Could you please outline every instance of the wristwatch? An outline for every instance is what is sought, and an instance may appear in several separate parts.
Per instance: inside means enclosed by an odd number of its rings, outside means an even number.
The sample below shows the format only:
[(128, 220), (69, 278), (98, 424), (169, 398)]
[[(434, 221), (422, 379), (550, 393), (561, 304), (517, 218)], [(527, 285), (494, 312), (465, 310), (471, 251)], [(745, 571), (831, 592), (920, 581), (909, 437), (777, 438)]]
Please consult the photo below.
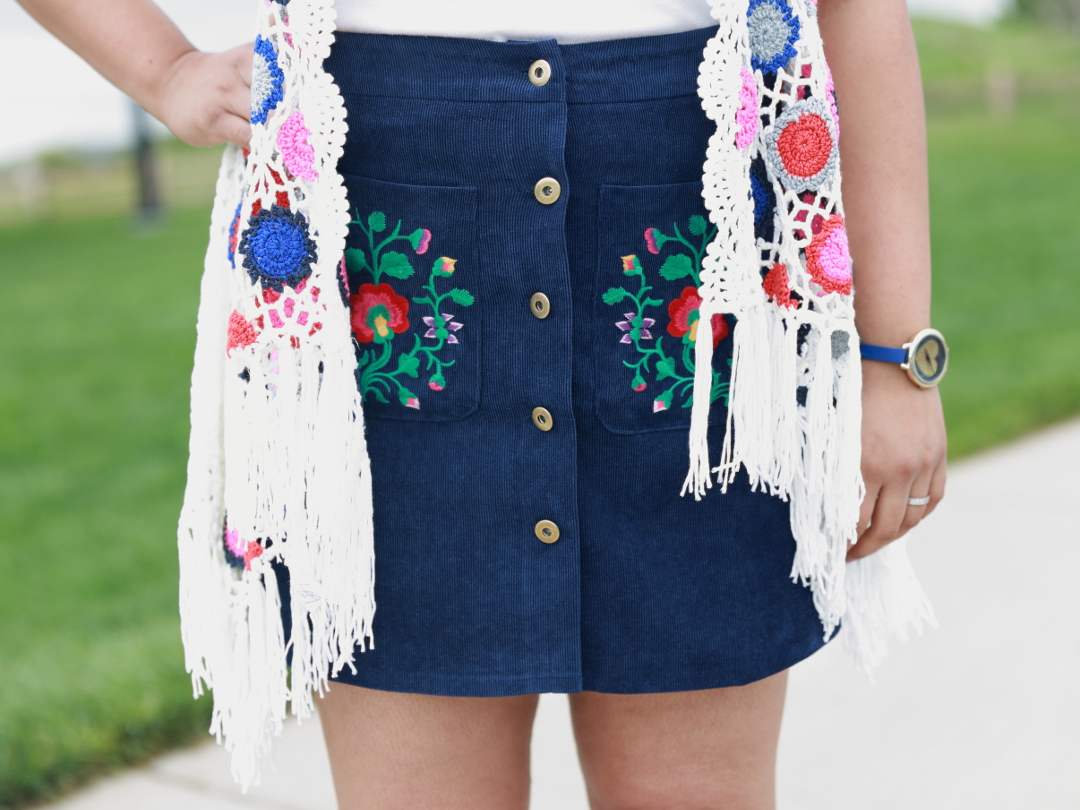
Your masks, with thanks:
[(949, 350), (944, 338), (940, 332), (930, 327), (917, 333), (911, 341), (900, 348), (887, 347), (864, 343), (860, 343), (861, 356), (865, 359), (898, 364), (906, 371), (910, 379), (920, 388), (926, 389), (936, 386), (945, 374), (948, 362)]

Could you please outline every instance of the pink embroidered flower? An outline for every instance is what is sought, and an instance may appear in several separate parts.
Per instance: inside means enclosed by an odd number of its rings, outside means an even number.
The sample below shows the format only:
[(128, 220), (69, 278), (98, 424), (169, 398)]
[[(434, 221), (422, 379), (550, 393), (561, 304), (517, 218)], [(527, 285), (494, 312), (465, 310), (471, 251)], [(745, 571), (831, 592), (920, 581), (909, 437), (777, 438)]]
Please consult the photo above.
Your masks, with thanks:
[[(667, 328), (669, 333), (675, 337), (679, 337), (692, 344), (696, 339), (697, 327), (700, 317), (699, 311), (702, 301), (696, 287), (686, 286), (679, 297), (670, 303), (667, 310), (671, 319)], [(711, 320), (713, 345), (714, 349), (721, 341), (728, 336), (729, 330), (726, 320), (721, 313), (715, 313)]]
[(289, 172), (294, 176), (301, 179), (311, 181), (318, 178), (318, 174), (314, 167), (314, 149), (309, 143), (310, 131), (306, 128), (302, 112), (297, 109), (285, 122), (277, 134), (277, 144), (285, 165)]
[(367, 284), (361, 285), (357, 294), (350, 297), (352, 331), (360, 343), (384, 343), (409, 328), (408, 312), (409, 308), (409, 301), (401, 296), (397, 295), (389, 284), (381, 283), (377, 285)]
[(640, 270), (640, 262), (636, 255), (621, 256), (621, 258), (623, 265), (623, 272), (629, 274)]
[(446, 257), (441, 257), (436, 261), (435, 272), (448, 276), (453, 274), (457, 260)]
[(233, 310), (229, 318), (227, 336), (227, 355), (231, 355), (231, 351), (236, 348), (243, 348), (257, 342), (258, 335), (253, 325), (237, 311)]
[(813, 280), (827, 293), (835, 292), (845, 295), (851, 294), (852, 288), (851, 259), (844, 221), (842, 215), (834, 214), (828, 218), (806, 249), (807, 269)]
[(432, 236), (430, 230), (423, 228), (419, 228), (411, 234), (409, 238), (413, 245), (415, 252), (419, 255), (424, 254), (429, 248)]
[(434, 380), (428, 382), (429, 388), (434, 391), (440, 391), (444, 390), (444, 386)]
[(639, 371), (632, 381), (632, 387), (635, 392), (641, 392), (647, 389), (647, 383)]
[(655, 413), (665, 411), (669, 408), (670, 402), (666, 401), (662, 398), (656, 398), (653, 403), (653, 412)]
[(414, 396), (411, 396), (406, 398), (404, 403), (406, 407), (413, 408), (419, 410), (420, 408), (420, 404), (418, 398)]
[(759, 116), (759, 102), (757, 82), (754, 75), (745, 66), (741, 69), (742, 85), (739, 96), (740, 100), (740, 107), (736, 114), (736, 119), (739, 129), (736, 135), (736, 146), (740, 149), (744, 149), (751, 145), (758, 131), (760, 123)]
[(646, 241), (649, 252), (653, 254), (659, 254), (659, 249), (661, 245), (658, 241), (657, 236), (658, 236), (656, 228), (648, 228), (644, 233), (644, 237)]
[(798, 307), (798, 301), (791, 298), (790, 284), (786, 266), (780, 263), (774, 263), (762, 281), (762, 285), (765, 292), (777, 306), (788, 308)]

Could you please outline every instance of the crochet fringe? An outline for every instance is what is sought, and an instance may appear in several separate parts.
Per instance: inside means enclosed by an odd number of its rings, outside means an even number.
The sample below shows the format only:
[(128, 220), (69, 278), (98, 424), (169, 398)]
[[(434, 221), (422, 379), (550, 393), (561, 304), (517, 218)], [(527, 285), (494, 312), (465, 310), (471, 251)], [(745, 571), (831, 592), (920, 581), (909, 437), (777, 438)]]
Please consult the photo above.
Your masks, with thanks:
[[(312, 694), (370, 643), (375, 604), (371, 482), (347, 307), (335, 300), (349, 214), (338, 169), (345, 133), (343, 100), (322, 64), (334, 39), (333, 0), (259, 1), (252, 89), (253, 142), (249, 157), (230, 147), (222, 160), (202, 284), (193, 376), (188, 482), (178, 529), (181, 622), (186, 664), (197, 697), (205, 686), (215, 691), (211, 731), (232, 753), (232, 773), (245, 790), (256, 781), (289, 706), (300, 719), (313, 712)], [(819, 219), (840, 217), (839, 171), (831, 157), (810, 200), (770, 179), (777, 202), (773, 242), (756, 239), (750, 173), (776, 124), (798, 102), (824, 112), (830, 86), (811, 0), (792, 3), (802, 26), (795, 53), (770, 87), (751, 63), (746, 3), (710, 0), (720, 29), (705, 51), (699, 85), (705, 111), (717, 124), (704, 164), (705, 201), (718, 231), (703, 266), (686, 492), (701, 499), (715, 477), (723, 491), (744, 468), (753, 487), (790, 501), (792, 530), (797, 544), (791, 578), (810, 587), (827, 637), (843, 622), (846, 644), (867, 671), (886, 653), (886, 637), (935, 620), (899, 542), (859, 562), (844, 564), (864, 492), (860, 472), (860, 364), (850, 296), (812, 286), (806, 253)], [(711, 315), (721, 312), (736, 316), (728, 418), (721, 459), (711, 467), (707, 437), (712, 362)], [(258, 234), (268, 222), (275, 238), (297, 234), (307, 259), (284, 280), (259, 266)], [(284, 561), (291, 574), (292, 637), (284, 638), (272, 560)], [(797, 298), (769, 301), (763, 290), (761, 270), (783, 264)], [(242, 551), (243, 567), (230, 567), (225, 542), (238, 559)]]
[[(752, 159), (765, 156), (769, 131), (781, 112), (805, 98), (827, 100), (829, 79), (811, 0), (792, 2), (802, 28), (790, 69), (781, 68), (771, 88), (753, 68), (745, 4), (710, 0), (719, 31), (706, 49), (698, 87), (706, 112), (718, 124), (706, 156), (704, 198), (719, 234), (709, 247), (702, 277), (702, 306), (695, 348), (696, 379), (689, 440), (690, 466), (682, 491), (701, 499), (715, 475), (723, 492), (743, 467), (753, 488), (790, 501), (791, 527), (797, 544), (791, 578), (810, 587), (827, 639), (841, 623), (846, 626), (845, 643), (859, 666), (868, 672), (886, 653), (889, 634), (905, 638), (910, 626), (921, 632), (922, 620), (935, 624), (932, 611), (899, 542), (851, 565), (844, 563), (848, 546), (856, 541), (859, 509), (865, 491), (860, 472), (861, 370), (851, 297), (811, 288), (805, 252), (815, 218), (841, 213), (839, 166), (808, 202), (772, 178), (772, 190), (777, 199), (774, 243), (756, 240), (750, 177)], [(720, 463), (711, 469), (707, 439), (712, 346), (710, 320), (717, 311), (736, 316), (727, 424)], [(814, 310), (767, 299), (761, 276), (775, 263), (783, 264), (800, 299), (814, 302)], [(756, 82), (763, 129), (751, 141), (739, 132), (740, 93), (749, 74)]]

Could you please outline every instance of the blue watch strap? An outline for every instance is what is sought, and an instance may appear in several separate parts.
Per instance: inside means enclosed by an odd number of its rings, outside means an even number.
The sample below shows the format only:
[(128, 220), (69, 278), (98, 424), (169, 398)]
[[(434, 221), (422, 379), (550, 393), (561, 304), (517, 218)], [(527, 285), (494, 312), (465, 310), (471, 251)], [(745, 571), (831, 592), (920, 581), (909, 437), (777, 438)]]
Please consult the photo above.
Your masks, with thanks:
[(864, 343), (860, 343), (860, 349), (861, 357), (865, 359), (898, 364), (906, 363), (907, 359), (907, 350), (903, 348), (899, 348), (887, 347)]

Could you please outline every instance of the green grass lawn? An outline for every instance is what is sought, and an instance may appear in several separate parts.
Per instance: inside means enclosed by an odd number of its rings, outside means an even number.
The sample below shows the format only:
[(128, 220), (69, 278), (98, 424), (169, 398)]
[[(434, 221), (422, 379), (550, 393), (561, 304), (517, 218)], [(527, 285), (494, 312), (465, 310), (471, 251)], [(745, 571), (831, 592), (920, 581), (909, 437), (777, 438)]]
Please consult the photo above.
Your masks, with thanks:
[[(209, 706), (192, 701), (179, 643), (175, 527), (182, 496), (187, 433), (187, 389), (193, 345), (197, 290), (206, 233), (206, 209), (177, 212), (159, 232), (141, 235), (120, 218), (0, 227), (0, 276), (5, 292), (0, 332), (0, 597), (0, 807), (25, 803), (197, 734), (207, 727)], [(944, 394), (954, 456), (963, 455), (1080, 411), (1080, 271), (1072, 243), (1080, 232), (1080, 92), (1057, 98), (1039, 91), (1041, 77), (1057, 76), (1063, 87), (1080, 79), (1080, 42), (1027, 28), (1010, 27), (988, 32), (929, 22), (918, 27), (928, 85), (935, 271), (935, 322), (949, 338), (954, 354)], [(987, 112), (981, 89), (987, 63), (994, 58), (1016, 70), (1020, 95), (1012, 117), (996, 117)]]

